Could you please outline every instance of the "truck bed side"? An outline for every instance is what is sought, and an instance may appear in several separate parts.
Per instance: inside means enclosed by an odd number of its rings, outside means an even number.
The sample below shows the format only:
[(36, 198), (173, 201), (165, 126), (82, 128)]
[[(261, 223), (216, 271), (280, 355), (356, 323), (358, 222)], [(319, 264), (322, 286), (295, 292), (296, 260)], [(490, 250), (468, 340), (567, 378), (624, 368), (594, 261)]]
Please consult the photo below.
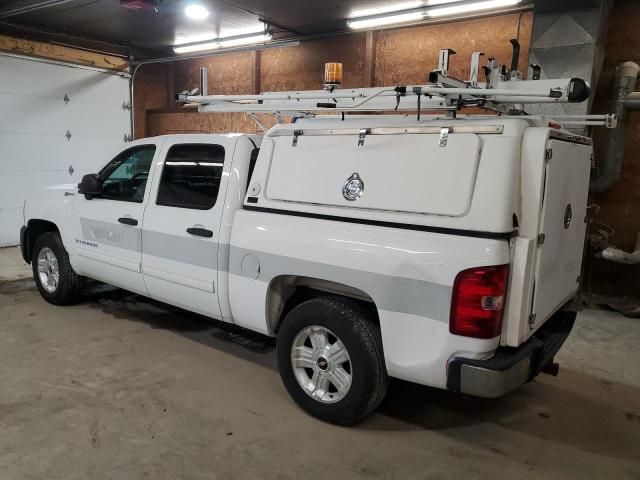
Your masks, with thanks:
[(367, 225), (290, 215), (242, 210), (235, 214), (231, 239), (229, 270), (229, 286), (231, 307), (234, 320), (239, 325), (269, 334), (276, 333), (281, 312), (287, 299), (296, 287), (304, 286), (336, 293), (346, 292), (352, 296), (373, 302), (378, 311), (388, 372), (393, 376), (439, 387), (446, 386), (446, 363), (450, 357), (486, 358), (492, 355), (500, 339), (483, 340), (451, 335), (448, 330), (452, 287), (457, 272), (475, 266), (505, 264), (510, 262), (509, 241)]

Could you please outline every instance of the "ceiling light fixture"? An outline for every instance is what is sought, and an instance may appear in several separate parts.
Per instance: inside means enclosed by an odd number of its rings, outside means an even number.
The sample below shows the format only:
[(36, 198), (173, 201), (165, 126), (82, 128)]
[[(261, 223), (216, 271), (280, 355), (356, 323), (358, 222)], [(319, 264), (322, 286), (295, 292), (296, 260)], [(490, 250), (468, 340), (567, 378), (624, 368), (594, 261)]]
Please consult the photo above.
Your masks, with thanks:
[(384, 16), (379, 16), (357, 20), (348, 21), (347, 23), (350, 28), (357, 29), (363, 29), (402, 23), (422, 20), (425, 16), (425, 12), (410, 12), (412, 13), (407, 13)]
[(483, 1), (471, 3), (466, 3), (459, 5), (455, 5), (444, 7), (429, 9), (426, 14), (431, 17), (436, 17), (452, 15), (477, 11), (493, 9), (515, 5), (521, 2), (523, 0), (491, 0), (487, 1)]
[(352, 11), (349, 17), (352, 18), (367, 17), (376, 15), (385, 14), (396, 12), (401, 12), (407, 10), (418, 8), (424, 6), (423, 0), (416, 0), (407, 2), (389, 5), (382, 7), (363, 9), (365, 10), (358, 10)]
[(173, 49), (176, 54), (183, 54), (199, 52), (219, 49), (263, 43), (271, 40), (272, 38), (271, 34), (262, 34), (260, 35), (254, 35), (234, 37), (222, 37), (213, 42), (198, 43), (189, 45), (177, 46)]
[(203, 20), (207, 18), (210, 14), (209, 10), (204, 6), (200, 4), (191, 4), (186, 6), (185, 11), (186, 16), (194, 20)]
[(174, 53), (178, 54), (182, 54), (193, 53), (202, 51), (213, 50), (220, 47), (218, 42), (207, 42), (205, 43), (201, 43), (197, 44), (189, 45), (174, 47)]
[[(394, 7), (386, 7), (382, 10), (370, 10), (359, 12), (353, 12), (352, 15), (358, 13), (369, 13), (369, 15), (355, 17), (347, 21), (347, 25), (353, 29), (365, 29), (400, 24), (410, 22), (417, 22), (427, 17), (441, 17), (485, 10), (489, 10), (516, 5), (523, 0), (490, 0), (482, 1), (426, 0), (426, 5), (451, 4), (450, 6), (428, 7), (422, 2), (418, 2), (421, 6), (416, 7), (416, 2), (410, 2), (399, 4)], [(403, 8), (396, 10), (391, 10), (391, 8)]]
[(266, 42), (272, 39), (272, 34), (262, 34), (260, 35), (256, 35), (238, 38), (230, 38), (226, 41), (223, 37), (219, 39), (219, 44), (220, 48), (232, 47)]
[(175, 37), (174, 41), (174, 45), (176, 46), (210, 41), (214, 40), (218, 37), (216, 33), (212, 32), (202, 33), (191, 35), (183, 35), (179, 34)]

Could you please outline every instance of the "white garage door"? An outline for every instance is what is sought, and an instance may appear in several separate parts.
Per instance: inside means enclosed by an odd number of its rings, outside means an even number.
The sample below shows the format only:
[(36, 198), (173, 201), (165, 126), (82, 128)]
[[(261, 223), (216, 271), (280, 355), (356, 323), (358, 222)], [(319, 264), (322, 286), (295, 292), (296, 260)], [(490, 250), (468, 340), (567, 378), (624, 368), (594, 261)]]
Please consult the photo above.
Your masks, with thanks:
[(23, 222), (23, 201), (34, 192), (44, 187), (64, 183), (78, 183), (84, 174), (98, 171), (125, 142), (124, 136), (131, 134), (130, 112), (122, 106), (130, 102), (129, 77), (101, 71), (13, 56), (0, 54), (0, 246), (19, 244), (19, 229)]

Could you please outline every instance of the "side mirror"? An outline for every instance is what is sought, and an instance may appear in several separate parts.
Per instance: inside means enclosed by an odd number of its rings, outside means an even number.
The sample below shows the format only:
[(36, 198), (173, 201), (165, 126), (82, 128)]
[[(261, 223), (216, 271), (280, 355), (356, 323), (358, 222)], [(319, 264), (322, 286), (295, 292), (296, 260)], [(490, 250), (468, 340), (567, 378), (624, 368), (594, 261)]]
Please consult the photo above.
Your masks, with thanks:
[(98, 174), (88, 174), (83, 176), (82, 181), (78, 185), (78, 194), (84, 194), (85, 198), (89, 200), (96, 196), (100, 195), (102, 192), (102, 181)]

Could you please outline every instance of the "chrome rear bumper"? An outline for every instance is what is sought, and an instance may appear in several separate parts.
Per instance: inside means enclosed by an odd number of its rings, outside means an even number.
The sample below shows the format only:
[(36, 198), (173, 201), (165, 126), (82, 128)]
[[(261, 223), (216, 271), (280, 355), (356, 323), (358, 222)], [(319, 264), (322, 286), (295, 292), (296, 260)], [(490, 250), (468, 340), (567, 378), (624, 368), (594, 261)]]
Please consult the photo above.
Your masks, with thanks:
[(547, 366), (552, 362), (555, 355), (561, 347), (572, 329), (576, 316), (576, 312), (560, 311), (550, 318), (536, 334), (518, 348), (510, 348), (500, 347), (492, 358), (485, 360), (475, 360), (458, 357), (454, 357), (449, 361), (447, 369), (447, 388), (453, 391), (476, 396), (490, 398), (500, 397), (522, 384), (531, 380)]

